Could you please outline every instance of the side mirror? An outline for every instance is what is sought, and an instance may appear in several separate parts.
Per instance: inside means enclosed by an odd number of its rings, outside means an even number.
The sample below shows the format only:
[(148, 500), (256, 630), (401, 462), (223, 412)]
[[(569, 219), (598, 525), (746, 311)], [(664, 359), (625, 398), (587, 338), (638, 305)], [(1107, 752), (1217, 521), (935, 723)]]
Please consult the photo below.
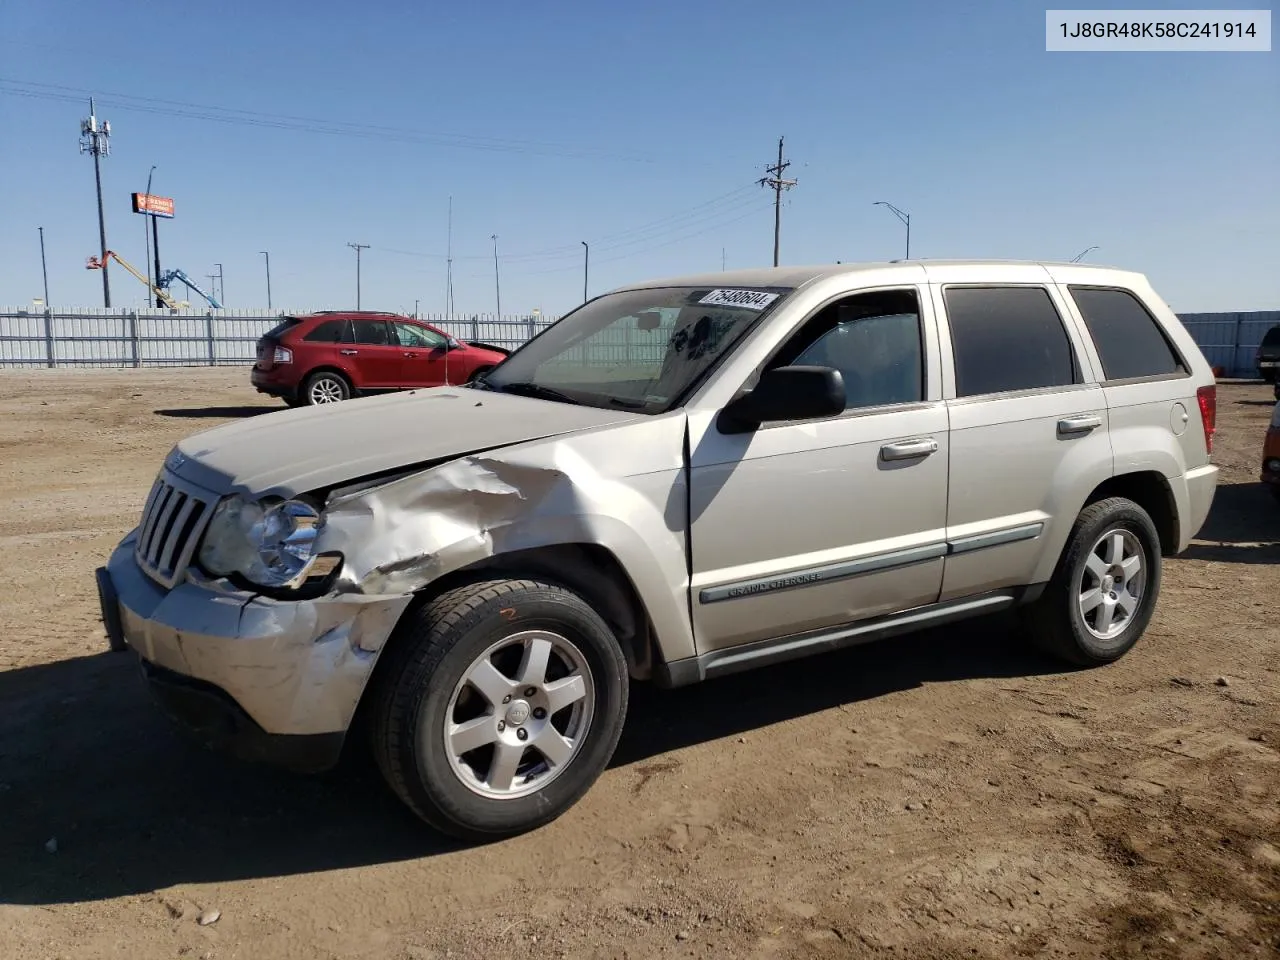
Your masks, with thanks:
[(842, 373), (832, 368), (817, 366), (787, 366), (765, 371), (753, 389), (730, 402), (722, 411), (718, 420), (719, 429), (726, 433), (747, 432), (766, 422), (816, 419), (837, 415), (845, 410), (846, 394)]
[(456, 350), (462, 348), (463, 344), (452, 336), (447, 336), (443, 350), (448, 351)]

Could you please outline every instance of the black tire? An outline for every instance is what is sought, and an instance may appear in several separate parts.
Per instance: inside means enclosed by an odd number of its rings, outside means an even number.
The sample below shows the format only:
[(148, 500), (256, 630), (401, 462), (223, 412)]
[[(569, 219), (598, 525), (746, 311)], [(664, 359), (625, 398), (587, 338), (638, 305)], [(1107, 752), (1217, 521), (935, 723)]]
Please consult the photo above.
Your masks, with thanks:
[[(1024, 617), (1034, 640), (1045, 652), (1075, 665), (1095, 666), (1117, 661), (1133, 647), (1144, 632), (1153, 614), (1160, 590), (1162, 569), (1159, 535), (1148, 513), (1135, 502), (1121, 497), (1113, 497), (1090, 504), (1079, 515), (1052, 577), (1042, 595), (1024, 610)], [(1142, 547), (1146, 571), (1136, 610), (1128, 617), (1127, 625), (1115, 636), (1104, 639), (1094, 634), (1079, 607), (1080, 590), (1092, 549), (1105, 534), (1122, 531), (1131, 534)]]
[[(375, 756), (383, 775), (398, 796), (423, 820), (444, 833), (465, 840), (492, 840), (537, 829), (560, 816), (580, 799), (603, 772), (612, 757), (624, 723), (630, 693), (626, 659), (608, 625), (583, 599), (561, 586), (529, 580), (490, 580), (454, 588), (406, 615), (388, 652), (389, 660), (378, 665), (369, 727)], [(590, 676), (589, 694), (581, 699), (592, 710), (580, 745), (559, 771), (546, 770), (547, 784), (523, 796), (501, 799), (483, 795), (466, 783), (444, 738), (456, 690), (463, 689), (464, 678), (492, 645), (529, 630), (547, 630), (571, 641)], [(479, 715), (500, 719), (499, 711), (490, 706)], [(542, 755), (534, 750), (532, 758), (540, 764)], [(525, 763), (532, 755), (523, 746)]]
[(299, 408), (308, 405), (304, 395), (300, 393), (295, 395), (287, 395), (282, 398), (289, 408)]
[(1280, 484), (1274, 483), (1269, 483), (1268, 487), (1273, 498), (1279, 502), (1280, 502)]
[[(323, 370), (311, 374), (305, 381), (299, 398), (302, 405), (321, 405), (326, 402), (340, 402), (349, 399), (353, 394), (352, 385), (342, 374), (331, 371)], [(336, 398), (328, 401), (318, 398), (325, 393)]]

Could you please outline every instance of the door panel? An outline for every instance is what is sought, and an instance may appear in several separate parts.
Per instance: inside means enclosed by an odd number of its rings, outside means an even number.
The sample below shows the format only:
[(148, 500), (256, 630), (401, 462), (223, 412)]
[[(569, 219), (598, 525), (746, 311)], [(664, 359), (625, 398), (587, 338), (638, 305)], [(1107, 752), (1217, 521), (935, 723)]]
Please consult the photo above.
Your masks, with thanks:
[[(401, 322), (392, 322), (393, 341), (399, 344), (402, 353), (399, 380), (400, 385), (410, 388), (438, 386), (446, 384), (446, 367), (448, 355), (445, 346), (447, 342), (445, 338), (424, 327)], [(460, 379), (455, 376), (450, 379), (456, 383)]]
[(381, 320), (356, 319), (352, 321), (354, 342), (339, 344), (343, 359), (349, 363), (357, 378), (357, 386), (376, 389), (394, 388), (400, 386), (404, 351), (399, 345), (391, 341), (388, 324)]
[(1044, 551), (1058, 551), (1089, 492), (1111, 474), (1111, 454), (1106, 401), (1101, 387), (1082, 385), (1038, 394), (951, 401), (951, 462), (946, 535), (953, 548), (946, 562), (940, 599), (945, 601), (988, 590), (1031, 583)]
[[(945, 535), (949, 421), (944, 404), (937, 402), (859, 411), (828, 420), (764, 427), (751, 434), (723, 435), (709, 424), (691, 454), (692, 599), (695, 632), (699, 653), (855, 620), (936, 601), (941, 584)], [(882, 447), (918, 443), (917, 450), (890, 450), (888, 460)]]

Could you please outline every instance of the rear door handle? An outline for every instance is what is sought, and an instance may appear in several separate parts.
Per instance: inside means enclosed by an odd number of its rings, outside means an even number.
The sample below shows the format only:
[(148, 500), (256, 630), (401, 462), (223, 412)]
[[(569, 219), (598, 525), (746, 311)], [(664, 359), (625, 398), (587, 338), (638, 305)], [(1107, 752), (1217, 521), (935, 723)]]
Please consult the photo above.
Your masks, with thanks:
[(352, 349), (344, 349), (339, 352), (343, 355), (357, 355), (359, 351)]
[(1082, 415), (1065, 418), (1058, 421), (1057, 430), (1059, 435), (1071, 435), (1089, 432), (1102, 426), (1102, 418), (1095, 415)]
[(930, 455), (938, 450), (938, 442), (932, 438), (926, 438), (897, 442), (882, 446), (880, 452), (883, 459), (887, 461), (903, 460), (924, 457)]

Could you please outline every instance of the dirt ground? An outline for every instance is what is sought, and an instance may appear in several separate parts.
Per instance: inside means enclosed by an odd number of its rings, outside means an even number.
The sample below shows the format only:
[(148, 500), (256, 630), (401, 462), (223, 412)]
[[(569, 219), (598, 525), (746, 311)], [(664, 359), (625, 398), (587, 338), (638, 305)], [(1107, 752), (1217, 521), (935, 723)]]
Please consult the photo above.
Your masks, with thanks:
[(667, 693), (639, 688), (615, 764), (576, 809), (548, 828), (515, 840), (473, 849), (446, 843), (407, 814), (366, 766), (313, 780), (240, 765), (191, 746), (169, 729), (147, 700), (131, 656), (106, 653), (91, 573), (134, 522), (164, 453), (182, 435), (279, 405), (252, 393), (244, 370), (9, 372), (0, 377), (0, 956), (7, 960), (201, 958), (364, 958), (723, 957), (728, 958), (1239, 957), (1280, 956), (1280, 630), (1272, 618), (1280, 584), (1280, 507), (1255, 480), (1271, 390), (1260, 385), (1222, 385), (1216, 458), (1224, 471), (1211, 518), (1193, 547), (1168, 564), (1164, 592), (1150, 631), (1129, 657), (1106, 669), (1072, 672), (1032, 654), (1010, 618), (973, 622)]

